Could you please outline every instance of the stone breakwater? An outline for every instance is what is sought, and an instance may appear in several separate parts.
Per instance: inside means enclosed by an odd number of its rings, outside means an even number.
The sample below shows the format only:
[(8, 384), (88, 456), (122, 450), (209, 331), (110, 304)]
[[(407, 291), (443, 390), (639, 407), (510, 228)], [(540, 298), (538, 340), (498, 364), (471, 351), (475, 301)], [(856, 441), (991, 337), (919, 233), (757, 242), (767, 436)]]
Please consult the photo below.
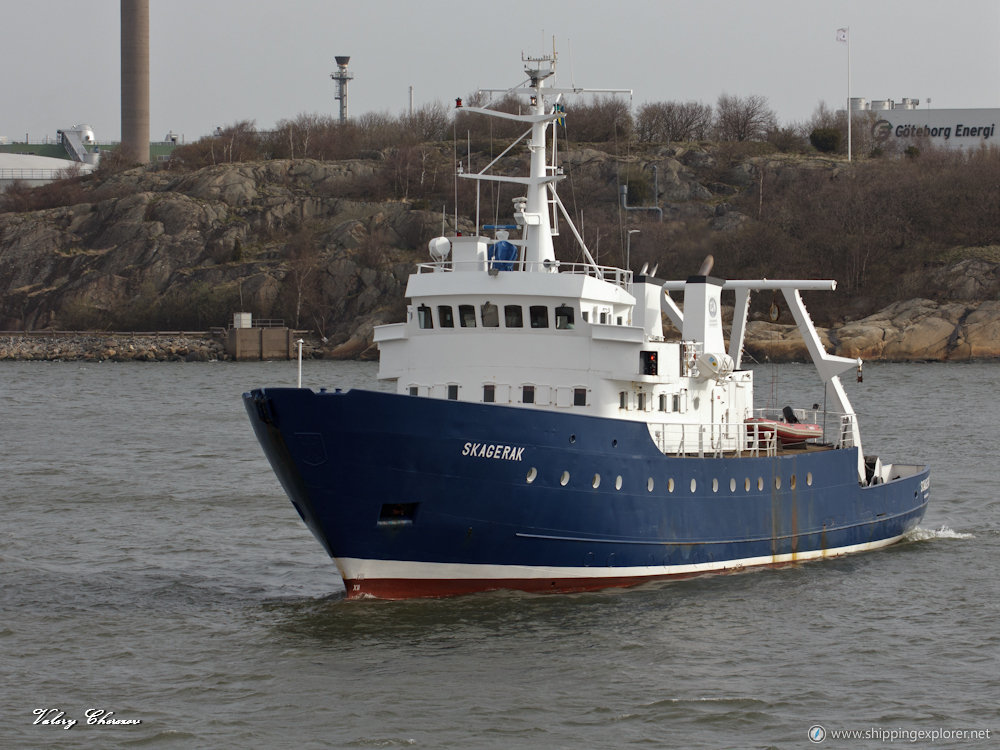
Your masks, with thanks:
[(0, 334), (0, 360), (79, 361), (201, 361), (226, 360), (232, 358), (225, 352), (225, 343), (221, 337), (206, 335), (190, 335), (178, 333), (142, 334), (116, 333), (112, 334), (63, 332), (23, 334)]

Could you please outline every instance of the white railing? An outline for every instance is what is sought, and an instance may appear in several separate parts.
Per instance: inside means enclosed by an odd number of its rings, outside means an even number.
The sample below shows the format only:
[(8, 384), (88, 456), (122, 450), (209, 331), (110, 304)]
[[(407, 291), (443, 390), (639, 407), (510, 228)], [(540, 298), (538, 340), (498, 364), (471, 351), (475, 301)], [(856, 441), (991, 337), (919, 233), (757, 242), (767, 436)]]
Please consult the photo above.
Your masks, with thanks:
[(709, 423), (699, 424), (689, 423), (651, 424), (650, 428), (658, 449), (665, 454), (690, 455), (720, 457), (726, 454), (753, 456), (775, 456), (777, 449), (777, 438), (774, 430), (754, 423), (733, 422), (729, 423)]
[[(821, 443), (830, 443), (836, 448), (854, 448), (854, 429), (855, 415), (839, 412), (827, 411), (817, 408), (808, 409), (794, 408), (791, 412), (800, 423), (815, 424), (823, 428)], [(773, 420), (780, 422), (785, 420), (783, 410), (772, 407), (754, 409), (754, 417)]]
[(40, 169), (18, 168), (8, 168), (0, 169), (0, 179), (7, 180), (50, 180), (59, 179), (68, 176), (70, 170), (79, 163), (67, 161), (67, 167), (64, 169)]
[(633, 272), (621, 268), (606, 266), (596, 266), (584, 263), (548, 262), (526, 262), (522, 260), (507, 261), (496, 259), (477, 259), (457, 262), (448, 260), (421, 263), (417, 263), (417, 274), (425, 273), (463, 271), (488, 271), (501, 264), (512, 264), (515, 270), (541, 273), (554, 272), (585, 275), (603, 279), (627, 289), (632, 285)]
[[(0, 141), (0, 145), (16, 147), (38, 145), (62, 145), (62, 136), (59, 135), (55, 136), (45, 136), (40, 139), (28, 139)], [(90, 146), (113, 147), (119, 145), (121, 141), (109, 140), (96, 140), (88, 142)], [(183, 145), (176, 141), (168, 140), (150, 141), (150, 145)]]

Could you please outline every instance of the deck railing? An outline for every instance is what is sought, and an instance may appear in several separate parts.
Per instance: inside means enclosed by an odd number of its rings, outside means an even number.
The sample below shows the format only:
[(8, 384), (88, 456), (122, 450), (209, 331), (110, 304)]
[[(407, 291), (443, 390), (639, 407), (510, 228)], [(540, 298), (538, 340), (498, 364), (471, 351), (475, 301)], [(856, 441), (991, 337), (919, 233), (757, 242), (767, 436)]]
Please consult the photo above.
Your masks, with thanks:
[(417, 273), (487, 271), (493, 272), (509, 265), (516, 271), (563, 273), (585, 275), (605, 280), (627, 289), (632, 285), (633, 273), (627, 270), (610, 266), (596, 266), (584, 263), (550, 262), (527, 262), (520, 260), (509, 261), (477, 259), (466, 261), (436, 261), (417, 264)]
[(735, 454), (755, 457), (763, 455), (774, 456), (777, 451), (777, 439), (774, 431), (754, 423), (729, 422), (725, 423), (670, 423), (652, 424), (650, 428), (659, 450), (665, 454), (682, 455), (696, 455), (700, 457), (718, 457)]
[[(820, 442), (832, 444), (836, 448), (854, 448), (854, 431), (855, 415), (841, 412), (827, 411), (817, 408), (809, 409), (797, 408), (791, 410), (795, 417), (800, 423), (815, 424), (819, 425), (823, 430)], [(758, 418), (769, 419), (777, 421), (784, 421), (784, 415), (783, 410), (772, 407), (754, 409), (754, 416)]]

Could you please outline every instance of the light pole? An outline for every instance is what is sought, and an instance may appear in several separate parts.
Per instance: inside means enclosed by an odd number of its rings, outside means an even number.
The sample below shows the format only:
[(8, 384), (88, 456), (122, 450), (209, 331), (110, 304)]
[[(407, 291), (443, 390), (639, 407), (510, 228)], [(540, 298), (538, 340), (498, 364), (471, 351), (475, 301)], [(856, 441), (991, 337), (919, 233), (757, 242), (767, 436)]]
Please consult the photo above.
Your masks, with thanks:
[(637, 229), (630, 229), (627, 233), (627, 242), (626, 265), (626, 271), (630, 271), (630, 253), (631, 235), (641, 231)]
[(296, 341), (298, 348), (298, 382), (297, 387), (300, 388), (302, 387), (302, 352), (304, 340), (300, 338)]

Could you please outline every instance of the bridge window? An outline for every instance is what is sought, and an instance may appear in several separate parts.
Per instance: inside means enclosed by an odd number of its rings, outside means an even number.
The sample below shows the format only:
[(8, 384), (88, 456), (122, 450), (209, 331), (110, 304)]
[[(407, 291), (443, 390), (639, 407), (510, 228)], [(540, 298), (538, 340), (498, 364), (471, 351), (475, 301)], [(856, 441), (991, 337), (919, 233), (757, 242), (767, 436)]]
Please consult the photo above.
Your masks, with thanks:
[(409, 386), (409, 395), (412, 396), (417, 396), (418, 394), (418, 386), (412, 385), (414, 386)]
[(476, 320), (474, 306), (472, 305), (459, 305), (459, 316), (461, 327), (476, 327)]
[(504, 309), (505, 317), (505, 327), (510, 328), (519, 328), (523, 327), (523, 313), (521, 305), (506, 305)]
[(433, 329), (433, 321), (431, 308), (426, 305), (419, 305), (417, 312), (418, 326), (422, 329)]
[(663, 412), (667, 412), (667, 394), (659, 394), (658, 399), (658, 405), (659, 411)]
[(438, 306), (438, 315), (439, 323), (442, 328), (454, 328), (454, 323), (453, 310), (451, 306), (445, 305)]
[(640, 411), (645, 411), (646, 401), (646, 394), (640, 391), (637, 395), (637, 409)]
[(484, 403), (495, 403), (495, 384), (487, 384), (483, 386), (483, 399)]
[(555, 313), (556, 329), (572, 329), (574, 326), (574, 312), (573, 308), (565, 305), (561, 305), (555, 309)]
[(535, 387), (532, 385), (524, 385), (522, 388), (522, 403), (529, 404), (535, 403)]
[(627, 391), (619, 391), (619, 409), (627, 409)]
[(545, 306), (530, 306), (530, 322), (531, 328), (549, 328), (548, 317), (548, 308)]
[(587, 388), (574, 388), (574, 406), (587, 406)]
[(481, 313), (482, 325), (485, 327), (499, 327), (499, 317), (497, 305), (487, 302), (481, 306)]
[(450, 400), (458, 400), (458, 384), (449, 384), (447, 387), (447, 398)]

